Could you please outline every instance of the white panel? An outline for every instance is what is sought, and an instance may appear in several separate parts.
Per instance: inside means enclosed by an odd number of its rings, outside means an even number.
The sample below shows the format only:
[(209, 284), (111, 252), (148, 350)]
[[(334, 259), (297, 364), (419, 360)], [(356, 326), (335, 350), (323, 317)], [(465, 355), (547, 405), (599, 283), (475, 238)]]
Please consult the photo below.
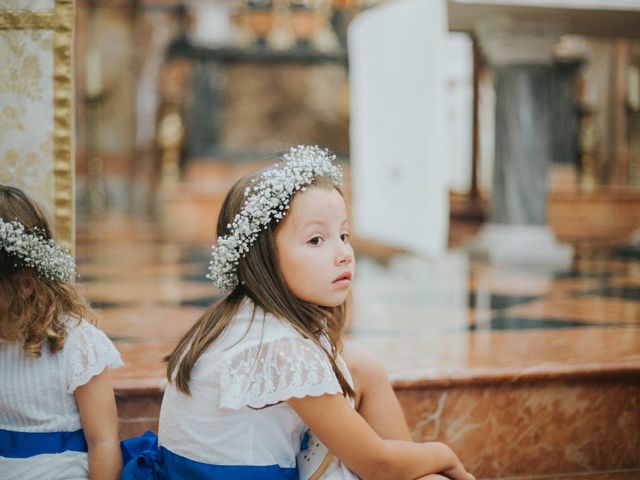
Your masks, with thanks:
[(446, 251), (448, 229), (447, 158), (444, 58), (446, 54), (446, 6), (445, 1), (401, 0), (364, 11), (352, 24), (349, 31), (349, 51), (351, 98), (351, 151), (355, 232), (365, 237), (405, 247), (422, 254), (436, 256)]
[(473, 77), (473, 46), (469, 35), (462, 33), (448, 33), (447, 38), (447, 53), (445, 65), (446, 72), (447, 102), (447, 115), (446, 132), (448, 148), (447, 157), (447, 171), (448, 179), (447, 183), (450, 190), (463, 194), (468, 193), (471, 184), (472, 132)]

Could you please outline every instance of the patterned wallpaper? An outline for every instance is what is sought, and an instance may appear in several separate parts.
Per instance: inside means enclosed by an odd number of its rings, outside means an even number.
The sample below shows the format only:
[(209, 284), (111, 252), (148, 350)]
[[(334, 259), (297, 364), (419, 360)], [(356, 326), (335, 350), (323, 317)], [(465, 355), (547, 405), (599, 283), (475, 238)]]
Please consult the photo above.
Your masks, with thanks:
[(73, 136), (72, 89), (72, 68), (71, 51), (74, 15), (73, 0), (4, 0), (0, 9), (0, 183), (16, 186), (24, 190), (44, 207), (55, 228), (58, 238), (69, 247), (74, 247)]

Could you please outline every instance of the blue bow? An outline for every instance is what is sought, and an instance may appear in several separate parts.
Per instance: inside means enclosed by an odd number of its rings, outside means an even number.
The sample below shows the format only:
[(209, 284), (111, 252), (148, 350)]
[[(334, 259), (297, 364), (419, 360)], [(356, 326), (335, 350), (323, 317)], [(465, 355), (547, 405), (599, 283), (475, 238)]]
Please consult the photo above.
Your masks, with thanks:
[(154, 480), (157, 478), (156, 474), (156, 466), (160, 458), (158, 446), (158, 438), (152, 431), (147, 431), (143, 435), (125, 440), (120, 443), (123, 461), (122, 480)]

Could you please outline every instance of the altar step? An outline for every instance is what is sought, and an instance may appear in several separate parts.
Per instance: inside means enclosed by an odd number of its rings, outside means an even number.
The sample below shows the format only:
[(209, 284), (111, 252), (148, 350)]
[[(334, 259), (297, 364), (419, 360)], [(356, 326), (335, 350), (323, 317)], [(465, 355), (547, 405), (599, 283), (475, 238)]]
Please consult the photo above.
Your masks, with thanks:
[[(415, 439), (421, 441), (439, 440), (446, 443), (454, 449), (467, 467), (479, 479), (508, 479), (623, 480), (640, 479), (640, 371), (601, 372), (578, 369), (572, 373), (540, 370), (519, 377), (496, 378), (487, 373), (457, 380), (433, 378), (417, 382), (395, 381), (395, 389)], [(157, 431), (158, 418), (162, 395), (160, 385), (155, 387), (120, 389), (117, 393), (121, 438), (137, 435), (147, 430)]]
[(583, 474), (556, 475), (534, 476), (512, 477), (499, 479), (502, 480), (636, 480), (640, 479), (640, 470), (626, 470), (624, 471), (614, 471)]
[[(542, 368), (519, 376), (484, 374), (451, 380), (433, 378), (411, 382), (395, 381), (395, 388), (415, 439), (422, 441), (439, 440), (451, 446), (469, 470), (480, 479), (498, 478), (531, 479), (535, 478), (572, 479), (640, 479), (640, 371), (619, 369), (611, 372), (589, 366), (570, 372), (546, 371)], [(619, 473), (604, 473), (625, 470)]]

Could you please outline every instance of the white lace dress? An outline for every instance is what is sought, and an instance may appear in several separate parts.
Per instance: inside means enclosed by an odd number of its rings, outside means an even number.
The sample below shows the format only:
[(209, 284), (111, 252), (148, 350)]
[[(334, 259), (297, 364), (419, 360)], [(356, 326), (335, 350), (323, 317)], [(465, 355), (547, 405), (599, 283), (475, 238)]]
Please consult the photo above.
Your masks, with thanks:
[[(18, 458), (14, 455), (2, 456), (3, 449), (7, 453), (12, 446), (6, 442), (7, 438), (14, 439), (24, 433), (41, 433), (76, 432), (82, 429), (78, 408), (74, 395), (76, 388), (85, 384), (94, 376), (102, 372), (106, 367), (113, 368), (122, 366), (120, 355), (106, 335), (88, 322), (83, 321), (79, 324), (69, 321), (69, 333), (63, 349), (53, 354), (43, 345), (41, 358), (34, 358), (25, 354), (20, 343), (11, 343), (0, 340), (0, 432), (5, 443), (0, 442), (0, 476), (3, 480), (16, 479), (22, 480), (35, 479), (88, 479), (87, 453), (79, 451), (69, 451)], [(23, 435), (29, 443), (33, 436)]]
[[(245, 301), (231, 324), (221, 337), (209, 347), (198, 360), (192, 371), (190, 384), (191, 396), (180, 393), (171, 382), (164, 395), (159, 422), (159, 446), (179, 456), (213, 466), (246, 466), (257, 467), (248, 478), (297, 478), (297, 473), (290, 473), (297, 468), (296, 456), (300, 454), (307, 430), (302, 420), (286, 402), (289, 398), (338, 393), (342, 391), (329, 361), (323, 351), (310, 340), (303, 338), (290, 324), (258, 309), (252, 323), (253, 303)], [(358, 478), (336, 459), (321, 478), (335, 480)], [(273, 476), (263, 475), (259, 467), (281, 469)], [(339, 364), (350, 382), (350, 376), (343, 361), (339, 358)], [(217, 478), (226, 478), (224, 470), (217, 470), (222, 475)], [(301, 479), (308, 475), (301, 470)], [(325, 454), (316, 448), (319, 456)]]

